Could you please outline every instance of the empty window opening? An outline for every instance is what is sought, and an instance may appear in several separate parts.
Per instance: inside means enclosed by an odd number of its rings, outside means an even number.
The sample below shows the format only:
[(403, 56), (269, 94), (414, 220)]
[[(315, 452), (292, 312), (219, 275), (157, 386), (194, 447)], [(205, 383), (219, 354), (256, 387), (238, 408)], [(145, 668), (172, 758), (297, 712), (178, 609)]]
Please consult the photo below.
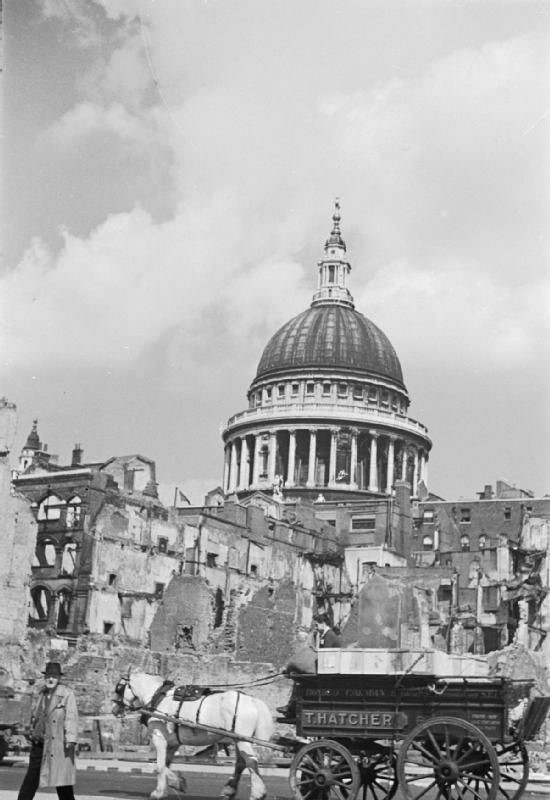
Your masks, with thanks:
[(114, 633), (114, 622), (108, 622), (104, 621), (103, 624), (103, 633), (106, 634), (110, 634)]
[(285, 394), (285, 386), (284, 384), (280, 384), (278, 387), (278, 397), (280, 398), (284, 398)]
[(71, 593), (67, 590), (62, 590), (58, 593), (57, 616), (57, 628), (60, 630), (64, 630), (68, 628), (69, 624), (71, 604)]
[(323, 395), (326, 396), (330, 396), (331, 392), (331, 384), (327, 382), (323, 383)]
[(195, 649), (193, 641), (193, 625), (178, 625), (176, 629), (176, 638), (175, 645), (176, 649)]
[(30, 614), (30, 618), (33, 620), (42, 622), (47, 621), (51, 605), (51, 593), (44, 587), (38, 586), (31, 589), (31, 598), (32, 602)]
[(250, 574), (254, 576), (256, 576), (258, 571), (257, 565), (255, 564), (251, 564), (250, 567)]
[(37, 515), (37, 519), (41, 521), (51, 521), (60, 519), (62, 508), (66, 505), (64, 501), (55, 494), (51, 494), (42, 501), (39, 506)]
[(54, 544), (51, 540), (46, 540), (44, 541), (39, 541), (35, 550), (35, 555), (37, 566), (44, 568), (45, 567), (51, 567), (55, 566), (56, 560), (56, 552)]
[(108, 577), (108, 585), (110, 586), (114, 586), (116, 585), (117, 575), (114, 573), (110, 573)]
[(506, 520), (510, 520), (511, 518), (511, 507), (505, 507), (504, 510), (504, 519)]
[(460, 541), (461, 552), (469, 552), (470, 550), (470, 540), (468, 536), (466, 535), (462, 535)]
[(478, 546), (480, 551), (482, 551), (486, 549), (487, 545), (487, 538), (485, 535), (481, 535), (479, 538)]
[(76, 566), (76, 556), (77, 546), (75, 542), (65, 543), (62, 555), (61, 572), (65, 575), (71, 575), (74, 573)]
[(75, 527), (79, 524), (81, 517), (82, 509), (81, 505), (82, 501), (79, 496), (75, 496), (67, 502), (66, 521), (67, 527)]
[(164, 583), (155, 583), (155, 587), (154, 592), (155, 599), (159, 600), (163, 598), (164, 593), (165, 585)]
[(375, 574), (377, 564), (373, 560), (368, 562), (362, 562), (361, 567), (361, 576), (362, 580), (367, 580)]
[(293, 395), (297, 395), (299, 392), (299, 384), (297, 383), (292, 383), (292, 393)]
[(309, 383), (309, 381), (306, 385), (306, 394), (309, 395), (314, 395), (315, 385), (314, 383)]
[(159, 537), (158, 540), (158, 552), (161, 553), (166, 553), (168, 548), (168, 539), (165, 537)]
[(360, 385), (355, 385), (354, 387), (353, 396), (354, 394), (354, 399), (361, 400), (363, 399), (363, 387)]
[(216, 553), (208, 552), (206, 555), (206, 566), (212, 568), (217, 567), (217, 562), (218, 554)]
[(339, 383), (338, 386), (338, 395), (341, 397), (346, 397), (348, 392), (348, 388), (347, 384), (343, 383)]
[(221, 627), (223, 621), (224, 607), (225, 607), (223, 594), (222, 589), (218, 587), (215, 594), (214, 601), (215, 606), (214, 621), (214, 628), (218, 628)]
[(461, 510), (461, 514), (460, 521), (463, 523), (470, 523), (471, 521), (471, 510), (468, 508), (462, 508)]

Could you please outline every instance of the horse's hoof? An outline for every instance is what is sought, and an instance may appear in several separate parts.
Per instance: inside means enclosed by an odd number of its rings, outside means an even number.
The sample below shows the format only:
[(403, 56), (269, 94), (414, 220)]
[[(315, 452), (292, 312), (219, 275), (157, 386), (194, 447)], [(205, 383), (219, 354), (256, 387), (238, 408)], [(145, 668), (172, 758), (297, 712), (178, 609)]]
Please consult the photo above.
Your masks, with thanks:
[(229, 784), (224, 786), (220, 797), (225, 800), (232, 800), (235, 796), (237, 792), (235, 788)]

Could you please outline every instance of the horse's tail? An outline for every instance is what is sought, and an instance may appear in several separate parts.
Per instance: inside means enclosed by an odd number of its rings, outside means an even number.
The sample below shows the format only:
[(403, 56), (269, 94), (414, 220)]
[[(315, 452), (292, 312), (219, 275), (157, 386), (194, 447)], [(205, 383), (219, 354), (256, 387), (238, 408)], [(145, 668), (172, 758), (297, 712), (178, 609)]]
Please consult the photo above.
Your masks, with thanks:
[(254, 733), (254, 737), (265, 741), (269, 741), (273, 735), (275, 728), (272, 714), (269, 708), (264, 701), (258, 698), (254, 698), (258, 717)]

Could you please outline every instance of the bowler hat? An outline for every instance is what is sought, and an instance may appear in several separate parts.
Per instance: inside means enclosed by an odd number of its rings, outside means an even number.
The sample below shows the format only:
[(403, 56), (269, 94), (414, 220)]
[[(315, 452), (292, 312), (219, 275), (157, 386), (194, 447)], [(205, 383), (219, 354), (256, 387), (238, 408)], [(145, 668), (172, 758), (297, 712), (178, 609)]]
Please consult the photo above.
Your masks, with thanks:
[(58, 662), (47, 662), (45, 670), (43, 673), (46, 677), (53, 677), (60, 678), (63, 674), (61, 668), (61, 664)]

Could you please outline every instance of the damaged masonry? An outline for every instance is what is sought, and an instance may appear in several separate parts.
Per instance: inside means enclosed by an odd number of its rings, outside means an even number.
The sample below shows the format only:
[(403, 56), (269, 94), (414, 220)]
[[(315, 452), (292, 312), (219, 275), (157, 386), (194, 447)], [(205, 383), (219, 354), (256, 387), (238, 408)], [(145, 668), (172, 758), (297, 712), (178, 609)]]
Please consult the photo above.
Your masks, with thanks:
[[(349, 649), (420, 650), (460, 669), (462, 655), (477, 659), (491, 674), (534, 680), (539, 693), (548, 694), (550, 557), (549, 544), (550, 497), (537, 497), (502, 480), (484, 487), (476, 499), (443, 500), (428, 489), (428, 466), (432, 443), (425, 425), (409, 416), (410, 399), (397, 353), (384, 333), (356, 309), (350, 290), (351, 269), (340, 227), (339, 203), (318, 265), (318, 282), (309, 307), (281, 327), (267, 343), (247, 392), (247, 406), (230, 417), (223, 430), (223, 471), (220, 485), (207, 494), (201, 506), (192, 506), (179, 489), (169, 505), (161, 500), (155, 461), (137, 453), (88, 462), (79, 443), (64, 466), (48, 449), (34, 423), (16, 464), (10, 465), (16, 422), (15, 405), (0, 401), (0, 521), (5, 557), (0, 564), (0, 662), (6, 682), (21, 690), (36, 679), (47, 659), (59, 660), (76, 692), (84, 718), (109, 713), (111, 692), (120, 675), (133, 666), (180, 682), (224, 686), (279, 672), (304, 644), (316, 613), (325, 612)], [(114, 743), (140, 741), (140, 729), (117, 728), (113, 720), (109, 730), (83, 730), (100, 750), (108, 732)], [(289, 698), (289, 681), (282, 677), (257, 689), (272, 710)], [(369, 634), (356, 623), (369, 593), (373, 604)]]

